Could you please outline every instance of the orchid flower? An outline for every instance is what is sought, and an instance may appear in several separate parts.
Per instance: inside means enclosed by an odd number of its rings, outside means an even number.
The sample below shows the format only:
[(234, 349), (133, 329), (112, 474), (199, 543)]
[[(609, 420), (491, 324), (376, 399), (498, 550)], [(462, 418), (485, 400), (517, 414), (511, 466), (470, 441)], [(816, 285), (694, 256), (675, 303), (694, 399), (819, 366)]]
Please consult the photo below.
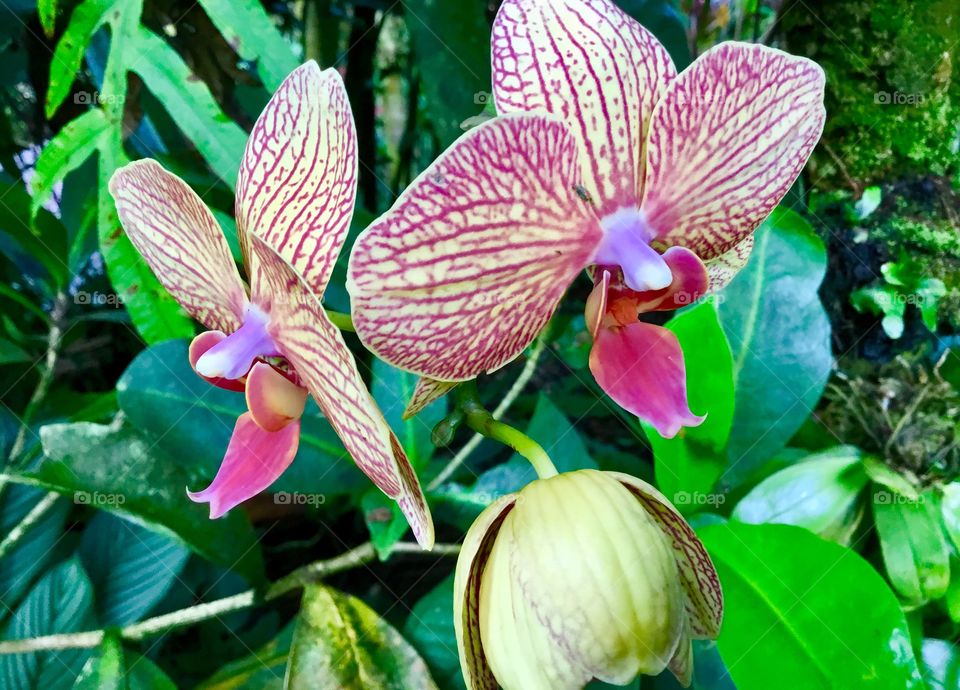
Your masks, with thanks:
[(233, 261), (224, 234), (207, 206), (185, 182), (150, 159), (132, 163), (117, 171), (109, 184), (125, 232), (162, 283), (187, 312), (209, 329), (195, 338), (190, 347), (190, 363), (199, 375), (214, 385), (245, 392), (248, 410), (238, 418), (222, 464), (210, 487), (189, 495), (195, 501), (209, 503), (212, 519), (267, 488), (293, 461), (299, 440), (300, 420), (309, 391), (361, 470), (386, 494), (398, 502), (420, 543), (427, 549), (434, 543), (431, 518), (417, 478), (397, 440), (370, 396), (340, 331), (331, 323), (320, 301), (349, 228), (356, 198), (357, 146), (353, 119), (343, 82), (335, 70), (322, 71), (312, 60), (288, 75), (257, 121), (246, 146), (239, 174), (235, 207), (238, 233), (249, 280), (249, 292)]
[(499, 368), (519, 355), (548, 321), (566, 289), (582, 269), (590, 267), (597, 286), (588, 306), (588, 322), (595, 338), (589, 364), (598, 383), (612, 399), (668, 437), (704, 419), (688, 410), (683, 356), (676, 338), (666, 329), (638, 321), (642, 312), (679, 307), (725, 285), (746, 264), (755, 229), (780, 201), (799, 174), (822, 131), (824, 74), (814, 62), (759, 45), (726, 42), (708, 51), (679, 75), (665, 49), (651, 33), (607, 0), (503, 0), (493, 28), (493, 90), (499, 117), (464, 134), (405, 191), (391, 210), (362, 233), (351, 256), (348, 280), (357, 332), (364, 344), (388, 362), (423, 376), (409, 414), (456, 383)]

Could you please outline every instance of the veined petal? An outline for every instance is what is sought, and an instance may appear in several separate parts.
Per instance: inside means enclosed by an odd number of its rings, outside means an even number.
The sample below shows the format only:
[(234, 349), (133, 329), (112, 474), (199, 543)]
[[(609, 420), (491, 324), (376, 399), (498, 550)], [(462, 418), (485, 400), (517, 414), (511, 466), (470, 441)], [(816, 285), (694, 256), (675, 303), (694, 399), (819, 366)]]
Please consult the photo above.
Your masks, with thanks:
[(682, 352), (675, 335), (664, 327), (638, 322), (630, 325), (612, 328), (600, 327), (590, 353), (589, 364), (596, 381), (612, 400), (626, 410), (653, 425), (664, 438), (672, 438), (684, 426), (698, 426), (706, 417), (695, 415), (690, 411), (687, 401), (685, 371)]
[(347, 281), (357, 333), (366, 346), (390, 364), (424, 376), (447, 381), (462, 381), (501, 367), (519, 355), (545, 325), (572, 279), (587, 265), (602, 236), (597, 219), (574, 190), (578, 174), (575, 139), (560, 121), (546, 116), (514, 115), (494, 119), (467, 132), (407, 188), (390, 211), (359, 235), (351, 255)]
[(612, 273), (608, 270), (603, 270), (599, 278), (594, 274), (595, 284), (586, 302), (585, 311), (585, 322), (592, 336), (596, 338), (607, 312), (609, 289)]
[(418, 542), (426, 549), (432, 548), (434, 538), (433, 523), (418, 480), (403, 450), (368, 391), (340, 331), (331, 323), (319, 301), (295, 271), (258, 236), (249, 237), (253, 270), (252, 299), (270, 313), (270, 333), (282, 354), (293, 367), (318, 404), (357, 465), (385, 494), (396, 501), (407, 518)]
[(746, 265), (749, 260), (754, 244), (754, 235), (750, 234), (724, 253), (706, 262), (706, 267), (709, 279), (709, 292), (714, 293), (724, 288)]
[(291, 381), (281, 373), (265, 362), (258, 362), (252, 368), (247, 376), (246, 389), (246, 399), (251, 416), (260, 427), (268, 431), (278, 431), (293, 421), (300, 418), (303, 412), (308, 392)]
[(636, 298), (637, 313), (644, 313), (652, 311), (672, 310), (691, 305), (708, 291), (709, 281), (707, 268), (694, 253), (683, 247), (671, 247), (662, 256), (671, 272), (673, 282), (663, 290), (638, 293), (632, 293)]
[(191, 366), (196, 374), (212, 385), (236, 392), (242, 392), (246, 389), (244, 379), (229, 379), (216, 377), (212, 378), (205, 376), (198, 371), (196, 366), (201, 356), (216, 345), (226, 339), (226, 334), (221, 331), (204, 331), (191, 341), (188, 351), (188, 358)]
[(148, 159), (130, 163), (116, 171), (109, 182), (109, 189), (115, 200), (119, 219), (127, 235), (162, 284), (190, 315), (211, 330), (231, 332), (240, 327), (247, 300), (243, 284), (222, 231), (204, 202), (183, 180), (162, 168), (156, 161)]
[(458, 382), (443, 381), (419, 376), (412, 395), (402, 415), (402, 419), (409, 419), (416, 415), (431, 403), (440, 398), (457, 386)]
[(652, 110), (676, 72), (668, 53), (652, 34), (608, 0), (504, 0), (492, 29), (493, 89), (498, 113), (542, 110), (562, 117), (575, 133), (582, 149), (583, 185), (592, 198), (601, 217), (624, 206), (637, 206), (643, 189), (644, 143)]
[(238, 179), (236, 202), (237, 227), (249, 262), (248, 234), (255, 234), (263, 239), (300, 274), (315, 294), (323, 294), (349, 228), (355, 205), (358, 161), (355, 126), (347, 95), (340, 74), (334, 68), (322, 71), (313, 60), (291, 72), (270, 100), (254, 127), (247, 144)]
[(615, 472), (608, 473), (624, 484), (643, 504), (651, 516), (657, 520), (671, 541), (687, 600), (686, 606), (692, 639), (716, 639), (719, 635), (723, 611), (723, 595), (719, 579), (709, 554), (689, 524), (662, 494), (649, 484), (630, 475)]
[(694, 666), (693, 648), (691, 638), (689, 616), (685, 623), (684, 630), (679, 642), (676, 650), (668, 665), (669, 669), (683, 687), (690, 687), (693, 678)]
[(708, 50), (672, 82), (654, 110), (648, 143), (645, 193), (642, 205), (647, 220), (662, 244), (686, 246), (706, 262), (725, 253), (749, 235), (780, 201), (800, 173), (821, 134), (824, 121), (824, 72), (815, 62), (760, 45), (727, 42)]
[(517, 498), (514, 493), (496, 500), (488, 506), (474, 522), (465, 536), (457, 562), (454, 587), (454, 622), (462, 673), (468, 690), (496, 690), (499, 686), (485, 657), (482, 646), (480, 628), (480, 593), (482, 573), (503, 520), (513, 507)]
[(300, 433), (299, 419), (275, 432), (262, 429), (248, 412), (238, 418), (223, 461), (213, 482), (204, 490), (197, 492), (187, 492), (192, 501), (210, 503), (210, 517), (215, 520), (232, 508), (269, 487), (292, 462), (297, 451)]

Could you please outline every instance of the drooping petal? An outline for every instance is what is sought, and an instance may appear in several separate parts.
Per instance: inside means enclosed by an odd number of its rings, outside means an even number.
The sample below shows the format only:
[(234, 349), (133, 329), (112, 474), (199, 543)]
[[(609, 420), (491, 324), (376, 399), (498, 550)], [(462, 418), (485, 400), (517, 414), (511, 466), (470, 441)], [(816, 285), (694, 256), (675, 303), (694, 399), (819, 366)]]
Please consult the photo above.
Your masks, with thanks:
[(127, 235), (162, 284), (190, 315), (210, 329), (230, 333), (240, 326), (247, 300), (243, 284), (222, 231), (204, 202), (183, 180), (162, 168), (156, 161), (148, 159), (130, 163), (116, 171), (109, 182), (109, 189), (115, 200), (119, 219)]
[(197, 371), (196, 365), (202, 355), (227, 337), (222, 331), (204, 331), (198, 335), (191, 341), (188, 351), (188, 358), (191, 366), (198, 375), (212, 385), (237, 392), (242, 392), (246, 389), (244, 380), (230, 379), (216, 377), (214, 378), (207, 377)]
[(672, 82), (653, 111), (648, 147), (645, 193), (642, 208), (662, 244), (687, 246), (706, 262), (725, 253), (749, 235), (781, 200), (803, 168), (822, 131), (824, 119), (824, 73), (816, 63), (765, 46), (728, 42), (708, 50)]
[(698, 426), (705, 417), (692, 414), (688, 406), (683, 355), (675, 335), (664, 327), (638, 322), (627, 326), (600, 329), (592, 347), (589, 361), (591, 370), (597, 382), (612, 400), (628, 411), (654, 426), (663, 437), (672, 438), (684, 426)]
[(714, 293), (722, 289), (746, 266), (754, 246), (754, 235), (747, 236), (726, 252), (706, 262), (706, 267), (709, 279), (709, 292)]
[(545, 325), (574, 276), (587, 265), (602, 236), (596, 218), (574, 189), (577, 180), (576, 143), (565, 126), (548, 116), (511, 115), (493, 120), (465, 133), (406, 190), (391, 210), (359, 235), (351, 255), (347, 281), (357, 333), (368, 348), (393, 365), (437, 380), (462, 381), (501, 367), (519, 355)]
[(723, 612), (723, 595), (719, 579), (709, 554), (689, 524), (662, 494), (649, 484), (630, 475), (616, 472), (608, 472), (612, 476), (622, 482), (643, 504), (652, 517), (656, 519), (671, 540), (687, 600), (687, 610), (691, 636), (695, 639), (716, 639), (719, 634)]
[(300, 432), (300, 421), (296, 420), (275, 432), (268, 431), (260, 427), (248, 411), (238, 418), (223, 461), (212, 483), (204, 490), (197, 492), (187, 492), (192, 501), (210, 503), (210, 517), (215, 520), (237, 505), (251, 498), (267, 488), (283, 473), (293, 460), (298, 447)]
[(270, 100), (251, 132), (239, 173), (236, 202), (237, 227), (249, 262), (248, 233), (254, 233), (262, 238), (301, 275), (315, 294), (322, 295), (346, 237), (354, 209), (357, 181), (357, 145), (354, 121), (340, 73), (333, 69), (322, 71), (313, 60), (292, 71)]
[(459, 382), (442, 381), (425, 377), (419, 377), (412, 395), (402, 415), (402, 419), (409, 419), (416, 415), (431, 403), (440, 398), (457, 386)]
[(495, 539), (505, 517), (514, 506), (517, 495), (511, 494), (496, 500), (487, 507), (474, 522), (465, 536), (457, 562), (454, 587), (454, 622), (462, 673), (468, 690), (496, 690), (499, 686), (487, 662), (482, 648), (480, 628), (480, 591), (482, 574)]
[(302, 415), (308, 393), (306, 389), (299, 386), (265, 362), (258, 362), (251, 369), (246, 381), (246, 399), (251, 416), (260, 427), (268, 431), (278, 431)]
[(492, 30), (493, 90), (498, 113), (544, 110), (562, 117), (571, 127), (582, 146), (583, 184), (602, 217), (624, 206), (638, 207), (643, 181), (643, 148), (652, 110), (676, 72), (668, 53), (652, 34), (608, 0), (505, 0), (500, 8)]
[(668, 666), (669, 669), (683, 687), (689, 687), (693, 678), (694, 665), (693, 650), (690, 632), (689, 616), (685, 624), (684, 630), (674, 655), (671, 659)]
[(339, 330), (331, 323), (318, 299), (293, 269), (263, 241), (252, 235), (249, 239), (253, 269), (252, 300), (270, 313), (270, 333), (280, 350), (308, 389), (360, 469), (388, 496), (396, 501), (406, 517), (418, 542), (426, 549), (432, 548), (434, 537), (432, 520), (418, 480), (401, 446), (389, 428), (361, 378), (354, 359)]

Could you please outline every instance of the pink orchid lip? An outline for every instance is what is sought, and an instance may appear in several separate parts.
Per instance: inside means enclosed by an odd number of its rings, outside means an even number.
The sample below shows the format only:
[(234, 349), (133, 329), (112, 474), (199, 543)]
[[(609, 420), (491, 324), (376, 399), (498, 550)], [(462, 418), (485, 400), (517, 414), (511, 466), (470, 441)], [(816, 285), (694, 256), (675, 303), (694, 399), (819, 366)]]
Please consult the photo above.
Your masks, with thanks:
[(265, 312), (251, 303), (247, 307), (241, 327), (205, 352), (196, 362), (195, 369), (201, 376), (211, 379), (238, 379), (247, 374), (254, 362), (261, 357), (278, 356), (280, 353), (268, 331), (269, 317)]
[(304, 410), (308, 393), (307, 389), (298, 385), (268, 363), (258, 362), (252, 366), (246, 381), (246, 399), (249, 411), (255, 423), (266, 431), (273, 432), (278, 431), (291, 422), (300, 418)]
[(217, 387), (236, 392), (243, 392), (245, 388), (245, 382), (243, 378), (237, 379), (213, 378), (204, 376), (195, 369), (199, 358), (216, 345), (228, 337), (222, 331), (214, 330), (212, 331), (205, 331), (196, 336), (189, 345), (188, 354), (189, 363), (196, 373), (207, 382)]
[(600, 224), (603, 231), (603, 238), (594, 256), (594, 264), (606, 267), (619, 267), (623, 273), (624, 281), (628, 287), (637, 292), (643, 292), (667, 288), (673, 280), (672, 272), (660, 253), (650, 246), (650, 241), (655, 237), (655, 233), (647, 222), (643, 211), (637, 208), (624, 207), (602, 218)]

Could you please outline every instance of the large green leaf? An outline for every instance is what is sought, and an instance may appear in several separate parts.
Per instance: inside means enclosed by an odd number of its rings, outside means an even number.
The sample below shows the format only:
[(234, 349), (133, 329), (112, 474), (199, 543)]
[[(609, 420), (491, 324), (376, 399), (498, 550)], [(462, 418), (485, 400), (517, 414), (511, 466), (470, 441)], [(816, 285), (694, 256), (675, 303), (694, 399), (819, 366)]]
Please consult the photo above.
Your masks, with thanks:
[[(198, 471), (198, 486), (213, 478), (223, 458), (237, 417), (247, 411), (244, 395), (212, 386), (204, 381), (190, 368), (185, 341), (168, 341), (142, 351), (117, 382), (118, 403), (132, 424), (140, 431), (156, 441), (159, 448), (175, 457), (188, 458)], [(329, 496), (352, 493), (368, 488), (369, 482), (355, 466), (336, 435), (313, 401), (309, 401), (302, 420), (302, 429), (298, 453), (291, 467), (271, 486), (271, 490)]]
[(907, 624), (896, 598), (876, 571), (855, 552), (820, 538), (803, 529), (785, 525), (751, 525), (732, 523), (702, 527), (698, 532), (715, 563), (725, 595), (725, 614), (718, 646), (738, 690), (767, 690), (780, 687), (843, 690), (919, 690), (923, 686), (912, 649)]
[(424, 468), (433, 456), (435, 448), (431, 440), (432, 429), (446, 416), (448, 406), (446, 397), (432, 403), (412, 418), (404, 420), (402, 415), (407, 403), (411, 398), (419, 376), (393, 367), (379, 359), (375, 359), (372, 369), (371, 393), (384, 415), (387, 422), (397, 435), (414, 467), (419, 470)]
[[(34, 587), (16, 610), (3, 629), (0, 639), (21, 639), (57, 633), (68, 633), (96, 628), (92, 608), (92, 587), (79, 562), (72, 558), (50, 570)], [(85, 648), (0, 656), (0, 687), (21, 690), (65, 690), (72, 687), (91, 652)]]
[(715, 507), (723, 498), (710, 492), (727, 463), (726, 450), (734, 414), (733, 363), (729, 345), (719, 323), (716, 308), (712, 303), (702, 303), (676, 316), (666, 326), (677, 335), (684, 355), (689, 405), (696, 414), (707, 414), (706, 418), (700, 426), (685, 429), (673, 439), (664, 439), (649, 425), (644, 426), (654, 454), (656, 479), (660, 489), (685, 514), (704, 508)]
[(201, 6), (230, 45), (242, 59), (256, 63), (259, 74), (268, 90), (275, 91), (285, 77), (297, 67), (299, 63), (291, 45), (282, 35), (259, 2), (238, 2), (234, 0), (198, 0)]
[(941, 505), (943, 525), (955, 548), (960, 552), (960, 483), (956, 481), (942, 487), (942, 494)]
[(420, 72), (429, 115), (436, 129), (442, 145), (446, 146), (463, 133), (461, 123), (469, 118), (480, 114), (491, 100), (490, 51), (490, 27), (486, 18), (487, 0), (421, 0), (404, 3), (405, 15)]
[[(0, 610), (0, 620), (5, 618), (9, 608), (14, 606), (32, 585), (34, 579), (50, 562), (54, 555), (54, 547), (61, 538), (65, 521), (70, 508), (68, 501), (60, 500), (44, 513), (21, 538), (10, 552), (0, 560), (0, 600), (4, 605)], [(8, 484), (0, 494), (0, 535), (5, 536), (22, 521), (47, 493), (34, 487)]]
[(930, 490), (913, 500), (882, 489), (876, 489), (873, 498), (874, 517), (887, 573), (895, 589), (911, 604), (918, 605), (930, 600), (937, 599), (945, 594), (950, 581), (949, 552), (943, 532), (940, 505), (934, 493)]
[[(6, 253), (15, 264), (24, 267), (30, 262), (38, 262), (49, 273), (51, 286), (57, 289), (65, 285), (68, 278), (68, 248), (67, 233), (60, 221), (44, 209), (39, 209), (33, 223), (29, 222), (33, 202), (21, 180), (2, 175), (0, 179), (0, 229), (7, 237), (0, 239), (0, 252)], [(8, 244), (7, 239), (16, 245)]]
[(45, 455), (38, 465), (18, 478), (74, 497), (75, 501), (125, 515), (160, 533), (177, 538), (193, 550), (215, 563), (235, 570), (254, 582), (262, 579), (262, 565), (256, 537), (242, 511), (233, 511), (219, 520), (209, 520), (206, 506), (192, 503), (185, 494), (185, 487), (201, 484), (191, 458), (167, 455), (128, 425), (76, 423), (47, 425), (41, 429), (41, 439)]
[(724, 477), (724, 484), (735, 485), (782, 448), (806, 419), (821, 396), (833, 363), (830, 344), (830, 324), (817, 294), (825, 271), (826, 257), (823, 243), (814, 233), (809, 223), (793, 211), (778, 209), (756, 232), (754, 253), (746, 267), (719, 296), (719, 317), (733, 353), (736, 400), (733, 426), (728, 451), (730, 465)]
[(737, 505), (733, 512), (733, 518), (751, 524), (774, 523), (795, 525), (807, 528), (825, 538), (843, 544), (848, 543), (862, 516), (864, 503), (861, 494), (869, 481), (861, 463), (859, 450), (853, 447), (838, 447), (812, 455), (797, 463), (772, 475), (753, 488)]
[(195, 690), (283, 690), (285, 671), (293, 636), (294, 624), (290, 624), (274, 639), (248, 656), (228, 663), (207, 680), (199, 684)]
[(397, 631), (360, 600), (322, 585), (308, 585), (304, 591), (302, 607), (291, 648), (286, 686), (288, 690), (313, 690), (317, 688), (337, 688), (341, 690), (427, 690), (436, 689), (424, 662)]
[(441, 690), (465, 690), (465, 685), (462, 677), (453, 617), (454, 576), (450, 575), (419, 600), (413, 607), (403, 629), (404, 635), (423, 657)]
[(185, 565), (189, 552), (180, 542), (130, 521), (102, 511), (92, 519), (85, 529), (79, 550), (79, 555), (94, 586), (98, 621), (105, 626), (124, 626), (140, 620), (163, 597)]

